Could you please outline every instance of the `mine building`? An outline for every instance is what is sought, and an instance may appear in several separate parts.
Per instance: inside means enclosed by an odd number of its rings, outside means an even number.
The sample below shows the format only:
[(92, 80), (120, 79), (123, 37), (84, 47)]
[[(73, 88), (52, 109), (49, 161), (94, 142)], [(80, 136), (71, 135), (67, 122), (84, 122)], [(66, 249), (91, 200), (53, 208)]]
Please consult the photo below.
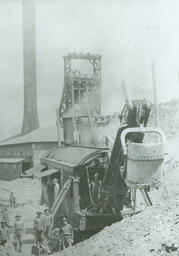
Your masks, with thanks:
[(24, 175), (26, 170), (36, 165), (37, 167), (40, 161), (40, 157), (47, 151), (52, 148), (56, 147), (58, 145), (57, 138), (57, 129), (55, 125), (51, 127), (45, 127), (39, 128), (25, 135), (21, 135), (4, 141), (0, 143), (0, 179), (7, 180), (11, 180), (19, 177)]

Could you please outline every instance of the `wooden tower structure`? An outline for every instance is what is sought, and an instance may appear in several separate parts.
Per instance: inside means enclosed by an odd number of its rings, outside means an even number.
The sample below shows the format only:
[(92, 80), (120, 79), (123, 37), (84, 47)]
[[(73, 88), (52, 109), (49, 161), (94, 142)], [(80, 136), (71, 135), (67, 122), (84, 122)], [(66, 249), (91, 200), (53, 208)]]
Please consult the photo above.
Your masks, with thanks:
[[(62, 125), (64, 132), (64, 140), (65, 144), (75, 144), (79, 145), (83, 144), (80, 137), (82, 132), (78, 130), (85, 126), (90, 128), (90, 133), (93, 134), (93, 129), (97, 120), (101, 113), (101, 55), (91, 54), (81, 54), (72, 53), (64, 57), (64, 85), (61, 98), (58, 114), (59, 123)], [(72, 60), (85, 60), (89, 62), (92, 66), (93, 70), (93, 74), (83, 74), (78, 70), (72, 70)], [(93, 144), (95, 144), (94, 134), (92, 135), (93, 139)]]

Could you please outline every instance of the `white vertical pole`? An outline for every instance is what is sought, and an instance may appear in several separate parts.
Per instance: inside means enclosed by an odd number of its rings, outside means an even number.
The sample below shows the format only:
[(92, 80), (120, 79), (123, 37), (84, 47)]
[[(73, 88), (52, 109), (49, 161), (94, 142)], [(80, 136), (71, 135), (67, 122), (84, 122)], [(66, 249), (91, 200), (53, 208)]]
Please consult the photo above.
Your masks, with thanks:
[(152, 76), (153, 83), (153, 87), (154, 103), (155, 119), (155, 126), (158, 127), (159, 127), (159, 113), (158, 102), (158, 98), (157, 85), (156, 78), (155, 67), (154, 62), (151, 62)]
[(57, 120), (57, 133), (58, 145), (60, 146), (61, 145), (60, 136), (60, 127), (59, 114), (59, 109), (56, 110), (56, 114), (57, 118), (56, 116)]

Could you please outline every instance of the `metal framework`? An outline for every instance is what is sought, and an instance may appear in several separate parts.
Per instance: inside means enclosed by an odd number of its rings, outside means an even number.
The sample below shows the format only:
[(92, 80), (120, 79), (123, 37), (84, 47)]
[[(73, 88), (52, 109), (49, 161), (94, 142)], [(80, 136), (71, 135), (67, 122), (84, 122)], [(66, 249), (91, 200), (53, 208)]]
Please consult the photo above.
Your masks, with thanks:
[[(82, 107), (81, 104), (86, 98), (89, 105), (90, 112), (92, 116), (100, 115), (101, 111), (101, 55), (92, 54), (86, 53), (88, 54), (81, 54), (71, 53), (63, 57), (64, 61), (64, 84), (59, 110), (59, 117), (61, 122), (63, 115), (71, 110), (71, 113), (76, 117), (81, 116), (85, 116), (88, 114), (82, 111)], [(93, 68), (93, 75), (85, 74), (81, 74), (79, 70), (72, 71), (72, 60), (84, 60), (89, 61)], [(78, 105), (78, 111), (74, 110), (76, 105)]]

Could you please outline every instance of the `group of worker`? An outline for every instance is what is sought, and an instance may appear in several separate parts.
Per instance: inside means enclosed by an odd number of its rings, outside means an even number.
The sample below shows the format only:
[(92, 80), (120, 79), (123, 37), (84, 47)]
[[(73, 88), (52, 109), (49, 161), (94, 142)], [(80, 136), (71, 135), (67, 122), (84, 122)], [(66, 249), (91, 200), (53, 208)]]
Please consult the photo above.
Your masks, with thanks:
[(16, 251), (22, 252), (23, 240), (24, 227), (24, 223), (21, 220), (21, 216), (16, 214), (14, 223), (15, 224), (11, 225), (9, 215), (7, 208), (4, 208), (0, 213), (1, 220), (0, 235), (0, 244), (1, 246), (5, 246), (11, 242), (10, 235), (10, 230), (14, 230), (13, 231), (14, 234), (12, 243)]
[(48, 208), (43, 211), (45, 212), (38, 211), (34, 220), (34, 224), (33, 229), (34, 227), (34, 233), (37, 247), (42, 248), (46, 247), (45, 248), (50, 252), (57, 252), (62, 250), (72, 245), (73, 241), (73, 230), (72, 226), (68, 222), (66, 217), (62, 217), (62, 223), (59, 223), (58, 227), (54, 228), (54, 220), (50, 210)]
[[(62, 250), (68, 247), (72, 246), (74, 238), (73, 229), (72, 225), (68, 223), (66, 216), (62, 218), (61, 223), (54, 228), (54, 220), (49, 208), (48, 208), (43, 211), (45, 212), (38, 211), (34, 220), (33, 225), (35, 239), (37, 247), (42, 248), (46, 248), (47, 252), (57, 252)], [(5, 246), (11, 243), (10, 232), (11, 234), (13, 230), (13, 238), (12, 243), (16, 251), (21, 252), (23, 248), (24, 232), (24, 223), (22, 220), (21, 216), (17, 214), (13, 225), (10, 222), (9, 214), (7, 208), (0, 211), (0, 217), (1, 217), (0, 221), (1, 225), (0, 230), (0, 246)]]

